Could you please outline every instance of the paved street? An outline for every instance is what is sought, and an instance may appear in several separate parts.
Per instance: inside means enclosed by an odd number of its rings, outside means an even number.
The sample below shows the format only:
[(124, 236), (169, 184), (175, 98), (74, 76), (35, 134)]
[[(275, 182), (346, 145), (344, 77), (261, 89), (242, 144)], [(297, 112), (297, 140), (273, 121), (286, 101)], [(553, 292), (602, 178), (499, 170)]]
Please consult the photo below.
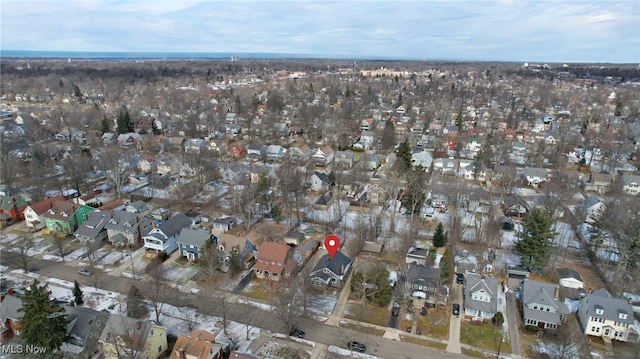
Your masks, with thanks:
[[(424, 346), (387, 339), (360, 331), (343, 328), (336, 330), (340, 320), (340, 315), (336, 313), (333, 320), (324, 324), (307, 319), (299, 320), (300, 327), (307, 332), (306, 339), (327, 345), (333, 345), (344, 348), (349, 340), (355, 340), (364, 343), (367, 347), (367, 353), (388, 359), (405, 358), (409, 359), (418, 358), (458, 358), (462, 356)], [(226, 305), (228, 320), (245, 323), (268, 330), (276, 332), (279, 326), (279, 321), (274, 313), (249, 305), (237, 303), (230, 303)], [(77, 266), (34, 258), (31, 263), (30, 270), (46, 277), (54, 277), (70, 281), (77, 280), (85, 286), (93, 286), (93, 278), (77, 275)], [(166, 302), (175, 306), (187, 306), (198, 308), (203, 301), (207, 300), (214, 311), (221, 311), (221, 304), (217, 301), (213, 301), (200, 295), (172, 290), (172, 294), (168, 296)], [(140, 282), (133, 279), (122, 277), (115, 278), (104, 273), (98, 275), (98, 287), (110, 291), (126, 293), (131, 285)], [(17, 268), (16, 263), (11, 263), (11, 268)], [(325, 358), (321, 354), (318, 358)], [(340, 307), (336, 304), (336, 310)]]

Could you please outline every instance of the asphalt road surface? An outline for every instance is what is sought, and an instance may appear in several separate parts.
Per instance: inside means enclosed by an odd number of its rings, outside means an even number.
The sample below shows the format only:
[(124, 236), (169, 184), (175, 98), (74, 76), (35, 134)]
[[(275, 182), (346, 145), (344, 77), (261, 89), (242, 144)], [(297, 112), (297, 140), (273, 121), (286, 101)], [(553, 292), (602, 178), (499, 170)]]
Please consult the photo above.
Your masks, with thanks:
[[(306, 339), (320, 343), (346, 348), (347, 342), (353, 340), (364, 343), (367, 347), (367, 353), (381, 358), (392, 359), (404, 358), (408, 359), (423, 358), (462, 358), (461, 354), (453, 354), (440, 350), (415, 344), (396, 341), (358, 331), (345, 328), (338, 328), (306, 319), (301, 319), (297, 321), (299, 328), (306, 332)], [(221, 300), (214, 300), (201, 294), (185, 293), (170, 289), (170, 293), (164, 302), (176, 306), (185, 306), (200, 308), (204, 302), (212, 313), (220, 313), (224, 307), (227, 319), (279, 333), (280, 321), (272, 311), (263, 310), (254, 306), (238, 303), (227, 303), (223, 305)], [(78, 268), (62, 263), (33, 258), (30, 262), (30, 271), (46, 276), (71, 281), (76, 280), (84, 286), (93, 286), (94, 276), (82, 276), (77, 273)], [(132, 284), (141, 284), (134, 279), (110, 276), (105, 273), (98, 273), (98, 287), (104, 290), (126, 294)], [(19, 268), (14, 258), (2, 258), (7, 260), (12, 269)]]

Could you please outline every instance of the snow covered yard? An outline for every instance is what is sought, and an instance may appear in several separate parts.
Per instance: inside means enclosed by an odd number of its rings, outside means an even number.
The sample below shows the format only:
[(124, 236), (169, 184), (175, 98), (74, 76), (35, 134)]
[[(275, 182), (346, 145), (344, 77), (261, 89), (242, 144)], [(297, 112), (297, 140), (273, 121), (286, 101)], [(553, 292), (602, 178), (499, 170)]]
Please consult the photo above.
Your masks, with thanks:
[(175, 283), (182, 283), (187, 281), (197, 274), (199, 270), (196, 266), (192, 264), (188, 264), (182, 265), (175, 263), (171, 263), (165, 270), (164, 277), (168, 280)]

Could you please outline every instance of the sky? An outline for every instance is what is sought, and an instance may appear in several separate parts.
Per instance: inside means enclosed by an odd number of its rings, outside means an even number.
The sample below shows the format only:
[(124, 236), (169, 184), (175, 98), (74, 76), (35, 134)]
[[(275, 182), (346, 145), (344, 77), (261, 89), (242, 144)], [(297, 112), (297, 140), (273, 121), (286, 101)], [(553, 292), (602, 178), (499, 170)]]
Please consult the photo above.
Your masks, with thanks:
[(420, 0), (398, 1), (360, 0), (324, 1), (288, 1), (138, 0), (105, 1), (101, 0), (44, 0), (36, 1), (0, 0), (0, 50), (131, 52), (182, 52), (215, 53), (262, 53), (295, 54), (327, 58), (360, 58), (424, 60), (547, 62), (551, 63), (584, 62), (640, 63), (640, 0), (611, 1), (561, 0)]

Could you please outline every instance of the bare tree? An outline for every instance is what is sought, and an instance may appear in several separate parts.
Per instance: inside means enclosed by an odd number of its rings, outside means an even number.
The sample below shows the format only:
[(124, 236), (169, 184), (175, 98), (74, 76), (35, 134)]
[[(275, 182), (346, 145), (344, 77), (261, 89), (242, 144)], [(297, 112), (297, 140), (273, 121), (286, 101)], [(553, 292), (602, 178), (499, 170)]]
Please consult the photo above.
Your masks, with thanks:
[(34, 242), (31, 236), (27, 236), (25, 237), (21, 237), (17, 238), (14, 242), (15, 247), (19, 255), (20, 265), (21, 263), (21, 268), (25, 273), (28, 272), (30, 262), (32, 261), (32, 257), (29, 255), (29, 251), (34, 247)]
[(279, 323), (279, 329), (284, 333), (288, 333), (302, 314), (300, 309), (301, 305), (299, 298), (295, 290), (291, 290), (281, 282), (276, 289), (272, 304), (273, 311)]
[(120, 162), (123, 157), (123, 153), (119, 150), (121, 149), (113, 147), (115, 148), (108, 148), (101, 151), (99, 155), (101, 169), (105, 171), (107, 177), (113, 185), (119, 199), (122, 199), (122, 188), (127, 180), (126, 174), (122, 170)]
[(149, 270), (147, 277), (141, 284), (141, 289), (144, 294), (146, 299), (150, 301), (154, 309), (156, 322), (160, 323), (160, 317), (162, 313), (162, 309), (167, 298), (168, 292), (165, 282), (165, 269), (161, 263)]
[(84, 245), (86, 250), (84, 254), (88, 261), (89, 261), (89, 265), (93, 273), (93, 283), (95, 288), (97, 288), (98, 280), (101, 275), (101, 271), (97, 270), (96, 265), (99, 259), (97, 256), (97, 251), (101, 246), (101, 244), (91, 240), (87, 240)]
[(193, 308), (187, 307), (179, 307), (178, 310), (180, 319), (182, 320), (187, 330), (187, 331), (191, 332), (198, 324), (198, 315), (197, 311)]

